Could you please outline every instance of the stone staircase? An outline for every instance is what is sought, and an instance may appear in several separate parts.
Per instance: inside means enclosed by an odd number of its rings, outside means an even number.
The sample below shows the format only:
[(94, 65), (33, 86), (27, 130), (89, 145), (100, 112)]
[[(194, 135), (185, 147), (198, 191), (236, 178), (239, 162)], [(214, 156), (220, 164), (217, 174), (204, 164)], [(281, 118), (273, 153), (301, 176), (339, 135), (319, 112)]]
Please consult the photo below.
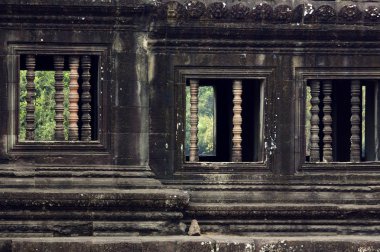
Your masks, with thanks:
[(180, 184), (172, 181), (163, 181), (170, 188), (180, 188), (189, 192), (190, 196), (190, 203), (186, 209), (184, 223), (189, 224), (192, 219), (197, 219), (203, 232), (209, 234), (263, 235), (349, 235), (353, 234), (370, 235), (380, 235), (380, 176), (374, 173), (365, 173), (352, 175), (348, 174), (332, 174), (327, 175), (323, 174), (298, 174), (292, 177), (263, 175), (253, 175), (244, 179), (232, 179), (226, 174), (208, 175), (201, 179), (194, 180), (194, 178), (182, 176)]
[(153, 173), (146, 167), (110, 166), (77, 166), (73, 167), (57, 166), (22, 166), (0, 165), (0, 236), (22, 237), (45, 236), (101, 236), (150, 235), (166, 235), (183, 234), (185, 229), (184, 225), (181, 221), (183, 217), (183, 210), (188, 204), (189, 196), (181, 190), (164, 188), (160, 182), (153, 177)]
[[(372, 173), (351, 174), (298, 174), (291, 177), (277, 177), (266, 174), (245, 174), (246, 178), (220, 174), (200, 176), (177, 177), (173, 180), (158, 181), (148, 167), (138, 166), (56, 166), (16, 165), (2, 164), (0, 168), (0, 241), (0, 251), (178, 251), (347, 251), (379, 251), (380, 215), (380, 176)], [(184, 235), (192, 218), (198, 219), (203, 236), (199, 238), (175, 235)]]

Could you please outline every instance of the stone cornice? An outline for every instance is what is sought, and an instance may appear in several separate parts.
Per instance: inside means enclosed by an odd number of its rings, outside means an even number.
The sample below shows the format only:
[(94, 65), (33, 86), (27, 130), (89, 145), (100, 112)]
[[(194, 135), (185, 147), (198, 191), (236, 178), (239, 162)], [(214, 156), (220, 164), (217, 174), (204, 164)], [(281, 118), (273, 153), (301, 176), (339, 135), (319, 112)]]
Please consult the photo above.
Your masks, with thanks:
[(119, 7), (123, 7), (144, 5), (148, 4), (154, 0), (3, 0), (0, 2), (0, 6), (8, 5), (23, 6), (64, 6), (81, 7), (112, 6)]
[[(40, 28), (51, 28), (56, 27), (65, 28), (77, 26), (85, 26), (91, 29), (103, 28), (108, 30), (110, 26), (116, 28), (121, 27), (128, 27), (137, 23), (143, 26), (150, 20), (149, 16), (154, 10), (154, 6), (147, 3), (141, 2), (130, 3), (130, 1), (118, 1), (118, 2), (106, 0), (79, 0), (74, 4), (72, 0), (64, 1), (59, 0), (55, 1), (27, 1), (6, 0), (0, 2), (0, 27), (9, 26), (22, 25), (23, 27)], [(134, 23), (135, 18), (140, 20)]]
[(131, 17), (137, 15), (146, 14), (150, 13), (154, 10), (154, 6), (148, 2), (140, 1), (131, 1), (121, 0), (117, 1), (111, 0), (75, 0), (77, 1), (69, 0), (32, 0), (28, 1), (6, 0), (2, 0), (0, 3), (0, 15), (3, 16), (23, 17), (27, 16), (54, 17), (58, 20), (76, 16), (90, 16), (94, 19), (105, 18), (112, 18), (116, 19), (120, 17)]
[(194, 20), (210, 22), (241, 22), (257, 24), (284, 24), (295, 23), (300, 25), (317, 23), (326, 24), (332, 24), (353, 25), (362, 24), (373, 25), (380, 24), (380, 4), (376, 2), (355, 3), (345, 2), (333, 2), (313, 1), (293, 4), (285, 1), (277, 4), (269, 1), (230, 2), (222, 1), (209, 2), (197, 0), (191, 0), (184, 2), (170, 1), (162, 4), (158, 7), (156, 12), (159, 19), (174, 20)]
[(377, 27), (380, 23), (380, 2), (360, 2), (310, 1), (258, 1), (206, 0), (181, 0), (175, 1), (143, 0), (138, 1), (124, 0), (55, 0), (32, 0), (28, 1), (16, 0), (3, 0), (0, 4), (0, 23), (7, 24), (17, 23), (22, 24), (66, 24), (127, 25), (138, 24), (143, 26), (149, 24), (167, 24), (181, 27), (188, 23), (196, 23), (207, 28), (219, 23), (230, 24), (243, 24), (257, 27), (264, 25), (288, 25), (307, 26), (315, 24), (347, 26), (368, 26)]

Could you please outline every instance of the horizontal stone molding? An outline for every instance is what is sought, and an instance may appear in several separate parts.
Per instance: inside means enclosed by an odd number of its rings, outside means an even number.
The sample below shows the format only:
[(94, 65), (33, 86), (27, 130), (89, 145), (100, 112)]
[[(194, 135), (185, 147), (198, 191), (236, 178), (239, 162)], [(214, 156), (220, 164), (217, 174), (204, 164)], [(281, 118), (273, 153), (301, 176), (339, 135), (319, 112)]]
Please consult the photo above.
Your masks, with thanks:
[[(133, 21), (135, 17), (145, 16), (144, 21), (139, 18), (138, 22), (148, 23), (157, 20), (177, 21), (181, 20), (194, 21), (204, 21), (209, 23), (222, 22), (231, 22), (255, 24), (294, 24), (298, 25), (309, 24), (342, 24), (347, 25), (366, 24), (375, 25), (380, 23), (380, 4), (376, 2), (350, 2), (337, 4), (323, 1), (295, 2), (288, 1), (282, 2), (254, 1), (249, 2), (217, 1), (197, 0), (183, 1), (138, 1), (134, 2), (126, 1), (76, 1), (75, 4), (68, 4), (69, 1), (57, 1), (53, 4), (42, 1), (31, 4), (14, 4), (15, 1), (7, 1), (0, 3), (0, 24), (9, 22), (36, 23), (62, 24), (67, 23), (74, 25), (84, 25), (88, 24), (99, 25), (117, 25), (121, 27), (133, 25), (137, 20)], [(25, 14), (24, 8), (28, 8), (28, 15)], [(178, 21), (175, 25), (182, 25)], [(35, 21), (38, 15), (38, 22)]]
[(197, 0), (193, 0), (185, 3), (174, 1), (170, 1), (159, 5), (156, 9), (157, 17), (161, 19), (174, 20), (182, 19), (199, 20), (207, 20), (235, 22), (260, 23), (264, 24), (279, 23), (293, 23), (297, 24), (320, 23), (354, 24), (361, 23), (376, 23), (380, 22), (380, 9), (377, 3), (372, 3), (365, 5), (359, 6), (355, 4), (348, 4), (341, 6), (337, 5), (321, 4), (318, 2), (312, 2), (296, 4), (294, 6), (290, 3), (272, 4), (266, 2), (234, 3), (219, 1), (208, 3)]
[(36, 210), (41, 209), (71, 209), (75, 208), (91, 210), (92, 209), (130, 209), (137, 210), (141, 209), (168, 210), (179, 210), (184, 208), (189, 203), (189, 197), (187, 193), (174, 189), (132, 189), (126, 190), (104, 189), (80, 190), (76, 189), (66, 190), (51, 190), (47, 191), (43, 189), (28, 190), (16, 189), (4, 189), (0, 191), (0, 197), (1, 201), (0, 205), (1, 209), (32, 209)]

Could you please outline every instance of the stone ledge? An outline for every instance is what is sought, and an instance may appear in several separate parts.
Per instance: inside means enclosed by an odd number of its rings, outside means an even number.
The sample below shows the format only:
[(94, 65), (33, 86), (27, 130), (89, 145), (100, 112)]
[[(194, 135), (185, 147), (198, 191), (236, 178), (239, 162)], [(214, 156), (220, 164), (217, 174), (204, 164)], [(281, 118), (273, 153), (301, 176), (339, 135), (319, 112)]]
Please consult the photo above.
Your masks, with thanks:
[(96, 189), (54, 189), (49, 190), (33, 189), (22, 190), (18, 189), (0, 189), (0, 237), (59, 236), (88, 236), (111, 235), (173, 235), (184, 234), (185, 228), (181, 221), (183, 217), (183, 209), (189, 204), (189, 195), (185, 192), (174, 189), (137, 189), (123, 190), (100, 188)]
[(312, 236), (272, 237), (210, 236), (193, 237), (183, 236), (153, 236), (149, 237), (103, 237), (53, 238), (18, 238), (0, 239), (0, 251), (8, 252), (31, 251), (79, 251), (83, 252), (96, 251), (111, 251), (146, 252), (153, 251), (158, 252), (162, 251), (169, 252), (195, 251), (200, 252), (206, 251), (211, 252), (222, 252), (226, 251), (233, 252), (297, 252), (301, 251), (314, 252), (327, 251), (366, 252), (373, 252), (380, 251), (380, 238), (375, 236)]
[(239, 203), (195, 203), (191, 202), (189, 206), (186, 210), (184, 223), (189, 224), (191, 219), (197, 219), (203, 233), (210, 234), (228, 234), (251, 235), (271, 234), (276, 235), (298, 235), (302, 234), (315, 235), (325, 235), (380, 234), (380, 223), (378, 220), (380, 212), (377, 205), (337, 204), (317, 204), (273, 203), (253, 203), (249, 204)]
[(21, 0), (2, 0), (2, 4), (7, 5), (15, 5), (44, 6), (121, 6), (119, 7), (126, 6), (130, 6), (132, 5), (137, 6), (140, 4), (148, 3), (151, 1), (147, 0), (116, 0), (118, 1), (112, 0), (27, 0), (29, 1)]
[(188, 193), (175, 189), (130, 189), (126, 190), (116, 189), (72, 189), (52, 189), (48, 190), (38, 189), (0, 189), (0, 207), (3, 209), (10, 209), (14, 210), (20, 207), (24, 210), (29, 209), (36, 209), (40, 208), (47, 209), (57, 209), (85, 207), (87, 209), (110, 208), (124, 208), (128, 207), (132, 209), (183, 209), (189, 202), (189, 197)]

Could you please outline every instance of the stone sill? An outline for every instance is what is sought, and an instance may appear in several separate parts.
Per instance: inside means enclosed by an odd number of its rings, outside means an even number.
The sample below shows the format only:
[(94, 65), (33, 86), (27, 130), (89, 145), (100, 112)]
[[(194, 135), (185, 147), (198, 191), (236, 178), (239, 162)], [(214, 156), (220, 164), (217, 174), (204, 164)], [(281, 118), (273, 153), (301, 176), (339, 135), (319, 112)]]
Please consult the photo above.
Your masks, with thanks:
[(5, 238), (0, 240), (0, 250), (6, 252), (25, 251), (80, 251), (84, 252), (91, 251), (153, 251), (158, 252), (205, 251), (221, 252), (226, 251), (234, 252), (247, 251), (251, 252), (255, 251), (259, 252), (264, 251), (285, 251), (290, 252), (306, 251), (310, 252), (317, 251), (346, 251), (348, 252), (379, 251), (380, 247), (380, 238), (377, 236), (351, 236), (347, 235), (339, 236), (259, 236), (252, 237), (248, 236), (222, 236), (207, 235), (199, 237), (179, 236), (124, 237), (87, 237), (65, 238)]

